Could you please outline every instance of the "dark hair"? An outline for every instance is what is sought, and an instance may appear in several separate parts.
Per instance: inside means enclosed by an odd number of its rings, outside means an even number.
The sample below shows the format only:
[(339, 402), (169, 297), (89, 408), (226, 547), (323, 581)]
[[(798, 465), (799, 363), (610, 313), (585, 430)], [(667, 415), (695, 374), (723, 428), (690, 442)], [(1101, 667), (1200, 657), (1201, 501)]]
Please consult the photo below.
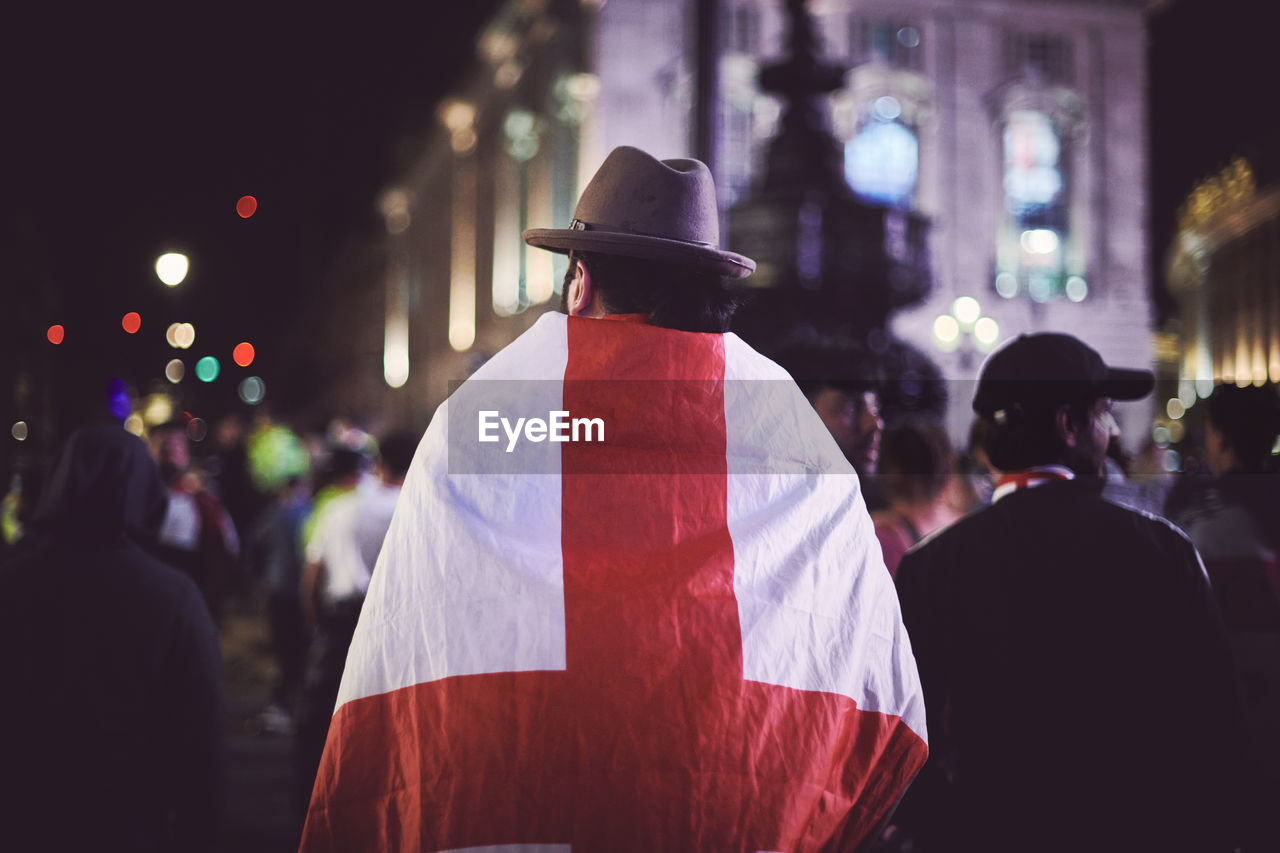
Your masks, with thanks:
[(1274, 384), (1239, 387), (1233, 384), (1225, 383), (1217, 385), (1207, 401), (1207, 418), (1221, 432), (1228, 446), (1235, 454), (1242, 470), (1257, 471), (1265, 467), (1277, 437), (1280, 433), (1280, 399)]
[(886, 431), (882, 438), (878, 474), (890, 499), (915, 504), (931, 502), (943, 492), (954, 469), (954, 452), (949, 437), (940, 423), (913, 418), (905, 420)]
[(330, 483), (336, 480), (358, 475), (364, 469), (365, 457), (360, 453), (343, 445), (331, 447), (327, 462), (323, 468), (323, 477), (325, 481)]
[(982, 416), (985, 423), (985, 433), (982, 437), (982, 445), (992, 466), (1001, 471), (1016, 471), (1040, 465), (1061, 464), (1064, 460), (1066, 447), (1057, 430), (1056, 413), (1063, 405), (1067, 406), (1069, 419), (1080, 428), (1085, 428), (1089, 422), (1095, 400), (1079, 399), (1072, 403), (1027, 405), (1014, 404), (993, 416)]
[(575, 261), (581, 261), (591, 272), (593, 286), (599, 290), (606, 312), (613, 314), (646, 314), (652, 325), (684, 331), (722, 333), (728, 331), (732, 317), (739, 305), (739, 298), (729, 291), (719, 273), (691, 266), (595, 253), (575, 252), (571, 253), (562, 291), (561, 310), (567, 312), (568, 285), (574, 276)]
[(418, 444), (419, 437), (417, 433), (404, 430), (397, 430), (386, 435), (379, 444), (379, 452), (381, 461), (390, 476), (397, 478), (403, 478), (408, 471)]

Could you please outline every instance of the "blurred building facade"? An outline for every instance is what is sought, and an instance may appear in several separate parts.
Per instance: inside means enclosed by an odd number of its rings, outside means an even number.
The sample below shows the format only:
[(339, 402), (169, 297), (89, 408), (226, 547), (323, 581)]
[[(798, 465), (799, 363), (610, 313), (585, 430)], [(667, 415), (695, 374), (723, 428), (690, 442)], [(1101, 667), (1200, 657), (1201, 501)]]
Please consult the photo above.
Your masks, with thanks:
[[(826, 0), (809, 4), (825, 56), (852, 69), (830, 99), (833, 132), (843, 146), (845, 178), (861, 199), (928, 218), (932, 295), (893, 318), (893, 333), (932, 355), (953, 386), (951, 428), (957, 438), (967, 430), (969, 385), (986, 351), (1019, 332), (1058, 330), (1079, 334), (1115, 364), (1146, 365), (1153, 363), (1147, 204), (1146, 19), (1154, 3), (1146, 0)], [(382, 382), (386, 415), (423, 423), (451, 387), (558, 301), (564, 259), (523, 247), (523, 228), (568, 223), (580, 188), (613, 146), (631, 143), (664, 158), (702, 153), (698, 119), (709, 116), (714, 138), (709, 150), (724, 212), (749, 196), (779, 119), (779, 104), (756, 85), (758, 70), (783, 52), (787, 17), (784, 3), (771, 0), (513, 0), (501, 8), (477, 41), (477, 61), (439, 111), (439, 122), (410, 169), (379, 199), (386, 230), (379, 329), (381, 364), (369, 365), (362, 386)], [(1149, 426), (1150, 406), (1132, 403), (1120, 416), (1130, 444), (1139, 441)], [(709, 87), (706, 51), (715, 51)]]
[(1178, 231), (1165, 259), (1164, 276), (1180, 310), (1161, 332), (1157, 349), (1161, 395), (1168, 398), (1157, 424), (1169, 430), (1171, 442), (1183, 439), (1182, 415), (1200, 398), (1208, 397), (1216, 383), (1257, 384), (1280, 383), (1280, 183), (1260, 184), (1253, 162), (1239, 155), (1217, 173), (1209, 175), (1194, 188), (1179, 211)]

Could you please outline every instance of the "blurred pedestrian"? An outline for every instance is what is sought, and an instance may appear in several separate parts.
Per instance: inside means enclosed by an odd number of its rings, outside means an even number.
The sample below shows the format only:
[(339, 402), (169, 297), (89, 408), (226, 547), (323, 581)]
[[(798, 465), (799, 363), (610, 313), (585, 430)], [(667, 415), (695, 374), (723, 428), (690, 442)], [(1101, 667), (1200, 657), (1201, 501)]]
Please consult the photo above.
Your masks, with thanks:
[(778, 361), (791, 375), (858, 475), (862, 495), (868, 510), (872, 512), (888, 507), (888, 501), (883, 486), (876, 477), (885, 425), (880, 408), (880, 372), (872, 357), (846, 343), (830, 341), (812, 341), (789, 344), (778, 354)]
[(239, 538), (234, 523), (222, 503), (205, 486), (200, 470), (192, 463), (187, 420), (178, 419), (158, 426), (150, 434), (150, 447), (168, 492), (168, 504), (160, 530), (158, 555), (165, 561), (187, 573), (200, 588), (216, 624), (221, 624), (227, 591), (238, 568)]
[(306, 544), (304, 565), (300, 588), (305, 622), (313, 632), (299, 707), (296, 749), (298, 808), (304, 813), (323, 751), (350, 644), (382, 545), (396, 508), (400, 491), (418, 442), (418, 433), (393, 432), (381, 441), (375, 469), (377, 483), (366, 489), (352, 488), (329, 499), (315, 514), (311, 534)]
[(931, 737), (931, 757), (898, 813), (920, 851), (1232, 851), (1240, 839), (1235, 786), (1242, 760), (1240, 718), (1226, 637), (1200, 561), (1190, 541), (1167, 522), (1112, 504), (1101, 497), (1107, 443), (1117, 431), (1110, 402), (1144, 397), (1154, 386), (1150, 371), (1109, 368), (1094, 350), (1067, 334), (1022, 335), (989, 357), (981, 371), (972, 407), (986, 423), (985, 448), (999, 477), (990, 504), (910, 550), (900, 562), (896, 585), (921, 675)]
[(1162, 514), (1169, 481), (1167, 472), (1160, 470), (1159, 462), (1163, 452), (1149, 439), (1138, 454), (1131, 454), (1124, 449), (1121, 436), (1115, 435), (1108, 446), (1105, 462), (1105, 484), (1103, 490), (1104, 498), (1132, 509), (1157, 515)]
[(1208, 478), (1188, 479), (1189, 489), (1180, 492), (1167, 506), (1168, 517), (1188, 534), (1202, 556), (1230, 638), (1249, 725), (1253, 763), (1247, 782), (1252, 815), (1256, 818), (1254, 849), (1280, 849), (1280, 816), (1274, 806), (1280, 799), (1280, 477), (1274, 470), (1273, 448), (1280, 433), (1280, 398), (1274, 385), (1240, 387), (1221, 383), (1206, 400), (1205, 455), (1211, 472)]
[(954, 453), (949, 437), (940, 423), (913, 418), (896, 425), (885, 432), (881, 450), (879, 476), (889, 503), (888, 508), (871, 513), (887, 569), (894, 575), (903, 554), (919, 540), (957, 520), (964, 513), (957, 510), (950, 499), (957, 480), (954, 467)]
[(0, 813), (4, 847), (11, 850), (76, 851), (112, 849), (206, 851), (216, 849), (225, 775), (222, 673), (217, 635), (201, 594), (189, 577), (155, 559), (141, 547), (153, 541), (168, 504), (165, 488), (144, 443), (117, 425), (83, 428), (71, 436), (51, 477), (20, 554), (0, 567), (0, 659), (5, 673), (6, 697), (0, 705), (0, 773), (5, 781)]
[(297, 474), (283, 484), (252, 526), (245, 548), (255, 577), (261, 583), (266, 600), (267, 619), (273, 653), (278, 671), (268, 704), (263, 712), (262, 723), (265, 730), (292, 734), (308, 644), (300, 594), (303, 560), (301, 537), (302, 523), (312, 510), (310, 479)]

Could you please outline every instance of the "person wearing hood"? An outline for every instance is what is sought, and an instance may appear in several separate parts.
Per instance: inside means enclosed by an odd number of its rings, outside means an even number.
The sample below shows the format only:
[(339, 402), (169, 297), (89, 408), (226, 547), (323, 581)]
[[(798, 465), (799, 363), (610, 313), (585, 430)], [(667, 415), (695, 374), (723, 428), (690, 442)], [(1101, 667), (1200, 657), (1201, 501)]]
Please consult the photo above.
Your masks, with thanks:
[(8, 794), (0, 800), (0, 825), (12, 849), (71, 850), (106, 849), (202, 851), (215, 848), (225, 772), (221, 662), (216, 632), (199, 590), (189, 578), (151, 556), (143, 547), (153, 542), (167, 505), (166, 490), (145, 444), (116, 424), (82, 428), (71, 436), (50, 478), (21, 550), (0, 567), (0, 644), (7, 694), (0, 714), (0, 769)]

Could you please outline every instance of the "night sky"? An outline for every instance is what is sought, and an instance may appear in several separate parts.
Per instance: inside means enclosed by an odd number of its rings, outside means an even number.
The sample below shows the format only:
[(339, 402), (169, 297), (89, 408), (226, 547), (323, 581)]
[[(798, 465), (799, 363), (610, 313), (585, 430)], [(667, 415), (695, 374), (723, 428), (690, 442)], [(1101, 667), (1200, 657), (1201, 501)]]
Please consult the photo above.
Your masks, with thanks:
[[(231, 346), (243, 339), (256, 343), (261, 375), (301, 369), (298, 354), (314, 343), (301, 321), (323, 295), (318, 285), (344, 245), (375, 238), (381, 226), (374, 206), (378, 189), (407, 165), (434, 118), (434, 105), (472, 55), (473, 35), (495, 2), (408, 3), (284, 12), (266, 4), (169, 5), (124, 13), (104, 6), (69, 9), (48, 4), (7, 14), (0, 35), (5, 108), (3, 229), (0, 235), (3, 313), (3, 431), (9, 431), (12, 377), (18, 365), (51, 358), (60, 394), (105, 372), (155, 376), (173, 353), (163, 342), (163, 328), (179, 319), (197, 324), (197, 341), (187, 357), (214, 352), (229, 366)], [(1184, 0), (1170, 4), (1152, 20), (1152, 180), (1153, 272), (1162, 265), (1176, 207), (1194, 183), (1239, 153), (1262, 152), (1259, 173), (1267, 177), (1267, 139), (1275, 151), (1275, 52), (1246, 0)], [(193, 265), (188, 281), (173, 290), (162, 286), (153, 272), (154, 257), (168, 248), (187, 252)], [(43, 333), (55, 321), (67, 325), (67, 342), (51, 357)], [(143, 314), (143, 331), (126, 341), (119, 320), (127, 310)], [(261, 206), (250, 220), (239, 219), (234, 203), (244, 193), (256, 196)]]
[[(434, 104), (473, 55), (474, 33), (495, 3), (485, 0), (458, 4), (417, 3), (277, 9), (271, 4), (182, 4), (122, 13), (114, 6), (72, 11), (52, 5), (5, 15), (0, 53), (5, 91), (3, 265), (5, 415), (11, 402), (8, 390), (15, 359), (50, 358), (44, 336), (49, 323), (64, 323), (67, 332), (53, 372), (60, 387), (97, 382), (101, 375), (158, 376), (173, 352), (162, 339), (170, 321), (194, 322), (197, 344), (181, 356), (215, 354), (229, 367), (231, 347), (240, 340), (254, 341), (263, 377), (298, 367), (297, 349), (309, 339), (299, 323), (343, 242), (371, 238), (382, 227), (374, 205), (378, 191), (408, 162), (434, 118)], [(192, 273), (182, 285), (167, 289), (154, 276), (154, 259), (168, 249), (189, 254)], [(130, 339), (119, 324), (127, 310), (142, 313), (142, 330)], [(258, 198), (258, 212), (245, 221), (234, 207), (244, 193)], [(59, 401), (74, 392), (61, 387)]]

